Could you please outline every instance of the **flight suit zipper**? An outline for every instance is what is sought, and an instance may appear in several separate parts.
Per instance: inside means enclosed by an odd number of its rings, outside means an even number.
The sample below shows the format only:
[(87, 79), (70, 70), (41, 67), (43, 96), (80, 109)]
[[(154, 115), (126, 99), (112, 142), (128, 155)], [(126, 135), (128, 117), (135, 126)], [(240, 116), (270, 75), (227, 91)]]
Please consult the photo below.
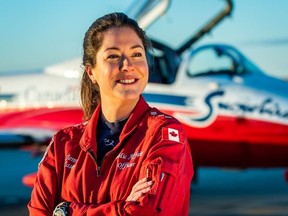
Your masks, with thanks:
[(94, 162), (96, 166), (96, 172), (98, 178), (100, 176), (101, 166), (98, 165), (96, 158), (92, 150), (91, 149), (87, 149), (89, 150), (87, 151), (90, 157), (91, 157)]
[[(97, 175), (97, 177), (99, 177), (101, 172), (101, 167), (97, 162), (96, 158), (92, 150), (90, 149), (87, 151), (90, 156), (93, 160), (96, 166), (97, 170), (96, 169)], [(115, 151), (112, 150), (106, 154), (103, 159), (101, 163), (103, 163), (103, 162), (108, 156), (109, 155)]]

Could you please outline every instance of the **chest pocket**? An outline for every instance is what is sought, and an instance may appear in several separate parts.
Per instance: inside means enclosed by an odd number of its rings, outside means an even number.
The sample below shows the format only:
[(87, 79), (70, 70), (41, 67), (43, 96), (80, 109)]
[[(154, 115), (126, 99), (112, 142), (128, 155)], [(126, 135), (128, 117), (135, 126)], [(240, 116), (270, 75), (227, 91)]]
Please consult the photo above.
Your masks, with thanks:
[(154, 160), (149, 162), (145, 167), (144, 165), (145, 170), (145, 174), (148, 179), (153, 181), (154, 183), (150, 191), (149, 190), (149, 194), (156, 194), (158, 188), (160, 183), (165, 179), (163, 178), (167, 178), (167, 175), (171, 175), (169, 176), (176, 178), (178, 175), (179, 170), (178, 163), (176, 163), (167, 159), (159, 157)]

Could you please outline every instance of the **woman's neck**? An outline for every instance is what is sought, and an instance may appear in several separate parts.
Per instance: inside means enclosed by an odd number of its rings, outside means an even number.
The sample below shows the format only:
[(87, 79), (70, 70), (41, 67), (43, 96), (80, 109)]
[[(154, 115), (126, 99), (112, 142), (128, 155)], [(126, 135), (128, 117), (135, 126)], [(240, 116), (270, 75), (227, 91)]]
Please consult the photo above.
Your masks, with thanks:
[(116, 103), (114, 102), (112, 103), (104, 100), (103, 102), (101, 99), (101, 107), (102, 113), (105, 119), (109, 122), (118, 122), (128, 118), (135, 107), (139, 99), (137, 100), (132, 100)]

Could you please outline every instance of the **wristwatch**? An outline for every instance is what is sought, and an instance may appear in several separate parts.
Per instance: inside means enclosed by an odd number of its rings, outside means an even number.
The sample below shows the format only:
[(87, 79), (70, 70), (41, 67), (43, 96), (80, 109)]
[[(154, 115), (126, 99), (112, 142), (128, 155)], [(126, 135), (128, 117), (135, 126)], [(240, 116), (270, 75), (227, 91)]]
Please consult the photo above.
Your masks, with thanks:
[(68, 202), (62, 202), (56, 206), (53, 212), (53, 216), (68, 216), (68, 210), (70, 203)]

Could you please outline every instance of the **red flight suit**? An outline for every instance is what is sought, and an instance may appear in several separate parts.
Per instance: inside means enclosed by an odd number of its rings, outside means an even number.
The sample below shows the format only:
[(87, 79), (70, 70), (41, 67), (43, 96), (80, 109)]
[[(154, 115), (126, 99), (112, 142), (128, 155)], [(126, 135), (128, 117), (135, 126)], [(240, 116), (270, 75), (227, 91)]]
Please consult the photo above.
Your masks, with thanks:
[[(182, 126), (176, 119), (161, 112), (155, 108), (151, 108), (141, 96), (134, 110), (124, 126), (119, 138), (119, 142), (103, 159), (101, 167), (97, 165), (97, 146), (96, 141), (98, 120), (101, 108), (97, 107), (91, 119), (87, 122), (61, 130), (55, 134), (40, 164), (28, 207), (31, 216), (51, 215), (56, 205), (63, 201), (71, 202), (69, 209), (69, 215), (79, 216), (84, 215), (120, 215), (133, 215), (138, 216), (145, 215), (188, 216), (190, 196), (190, 184), (194, 173), (190, 149)], [(145, 177), (148, 172), (154, 183), (150, 191), (139, 199), (139, 202), (129, 202), (125, 201), (137, 181)]]

